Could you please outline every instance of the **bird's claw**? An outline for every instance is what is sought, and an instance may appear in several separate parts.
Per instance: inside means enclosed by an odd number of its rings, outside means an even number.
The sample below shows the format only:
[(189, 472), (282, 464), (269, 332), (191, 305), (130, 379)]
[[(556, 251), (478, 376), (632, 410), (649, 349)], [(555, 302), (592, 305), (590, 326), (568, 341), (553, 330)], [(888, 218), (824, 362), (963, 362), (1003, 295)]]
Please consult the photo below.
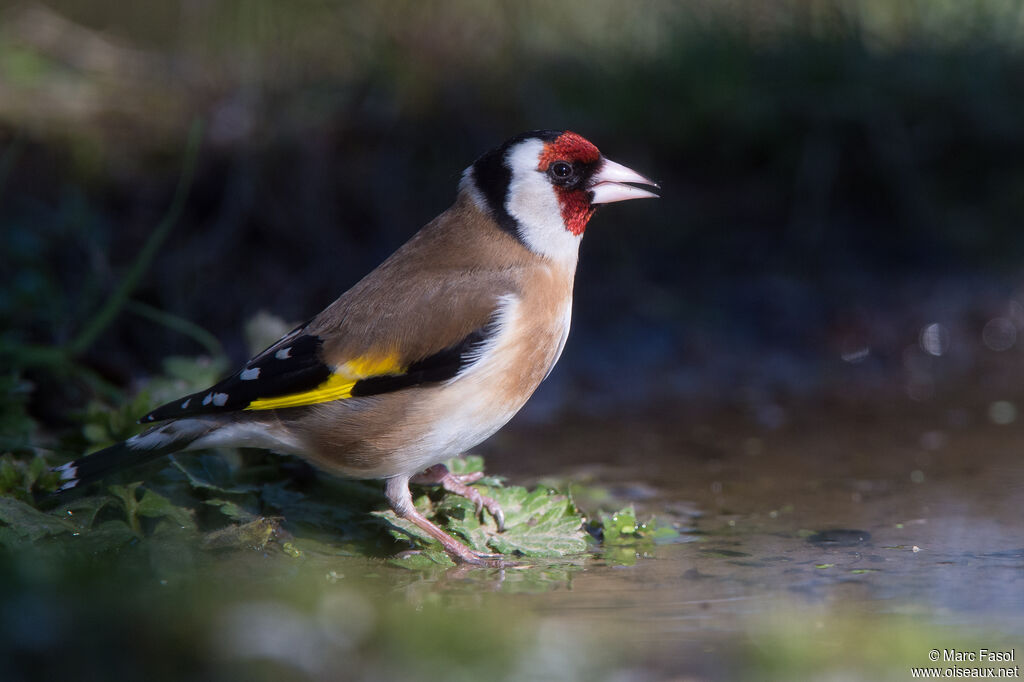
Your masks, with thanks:
[[(461, 478), (449, 473), (448, 477), (442, 479), (441, 484), (445, 490), (469, 499), (475, 505), (475, 513), (481, 517), (485, 508), (494, 518), (498, 532), (503, 532), (505, 528), (505, 519), (503, 510), (497, 501), (481, 493), (475, 488), (469, 486)], [(477, 476), (472, 480), (479, 480), (481, 476)]]
[(469, 485), (479, 480), (484, 476), (484, 472), (476, 472), (465, 474), (452, 474), (444, 464), (438, 464), (413, 477), (410, 481), (420, 484), (439, 484), (447, 491), (470, 500), (475, 506), (475, 513), (480, 517), (485, 508), (494, 518), (498, 532), (503, 532), (505, 528), (505, 518), (503, 510), (498, 502), (492, 498), (484, 495)]

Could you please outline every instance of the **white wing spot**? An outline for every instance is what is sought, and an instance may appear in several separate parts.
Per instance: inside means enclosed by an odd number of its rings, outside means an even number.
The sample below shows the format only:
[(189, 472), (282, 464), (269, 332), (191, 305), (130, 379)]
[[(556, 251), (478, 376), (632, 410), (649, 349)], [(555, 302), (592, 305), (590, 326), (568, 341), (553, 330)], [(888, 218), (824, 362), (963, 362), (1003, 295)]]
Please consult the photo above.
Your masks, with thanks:
[(288, 359), (291, 355), (291, 347), (289, 346), (279, 350), (275, 354), (275, 358), (279, 360), (283, 360)]
[(208, 393), (204, 398), (202, 402), (203, 407), (204, 406), (208, 405), (212, 402), (213, 398), (213, 394), (212, 393)]
[(187, 399), (182, 403), (180, 407), (182, 410), (187, 409), (190, 403), (191, 399), (190, 397), (189, 399)]
[(212, 401), (215, 406), (221, 406), (225, 405), (229, 397), (227, 393), (217, 393), (213, 395)]
[(245, 370), (240, 373), (240, 379), (244, 381), (253, 380), (257, 379), (260, 374), (261, 368), (257, 367), (251, 368)]
[(56, 468), (55, 471), (60, 472), (60, 479), (63, 481), (69, 480), (77, 478), (77, 467), (72, 463), (68, 463)]

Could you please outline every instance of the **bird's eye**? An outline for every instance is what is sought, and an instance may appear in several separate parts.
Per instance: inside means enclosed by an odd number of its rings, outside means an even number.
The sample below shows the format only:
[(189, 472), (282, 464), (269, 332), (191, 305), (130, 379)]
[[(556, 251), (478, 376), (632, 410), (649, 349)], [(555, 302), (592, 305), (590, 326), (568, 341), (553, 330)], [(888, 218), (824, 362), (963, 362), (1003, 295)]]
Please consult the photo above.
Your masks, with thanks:
[(553, 179), (558, 180), (566, 180), (572, 177), (574, 173), (572, 165), (564, 161), (556, 161), (549, 166), (549, 171)]

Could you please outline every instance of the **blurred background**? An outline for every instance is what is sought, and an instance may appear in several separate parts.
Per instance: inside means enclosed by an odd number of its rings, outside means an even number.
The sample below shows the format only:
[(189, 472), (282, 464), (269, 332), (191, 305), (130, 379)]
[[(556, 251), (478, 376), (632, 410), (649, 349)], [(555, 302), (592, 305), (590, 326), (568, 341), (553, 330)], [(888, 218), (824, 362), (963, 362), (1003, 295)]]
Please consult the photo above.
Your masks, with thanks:
[[(997, 354), (1018, 355), (1024, 200), (1024, 104), (1021, 6), (1017, 1), (800, 2), (378, 3), (187, 2), (132, 5), (104, 2), (6, 3), (0, 16), (0, 265), (7, 283), (0, 292), (3, 344), (62, 345), (74, 340), (116, 288), (172, 205), (182, 172), (190, 174), (179, 216), (130, 294), (131, 305), (78, 351), (79, 359), (117, 387), (160, 371), (160, 358), (209, 351), (181, 329), (140, 316), (155, 309), (191, 322), (223, 343), (233, 366), (249, 356), (241, 330), (261, 310), (297, 322), (320, 310), (452, 201), (459, 172), (476, 157), (518, 131), (541, 127), (574, 129), (595, 141), (606, 154), (661, 181), (663, 200), (604, 208), (594, 220), (582, 248), (573, 332), (563, 361), (529, 413), (542, 419), (564, 409), (641, 408), (669, 397), (718, 402), (863, 391), (928, 399), (938, 388), (989, 377), (983, 370)], [(32, 405), (49, 420), (79, 397), (64, 384), (52, 402), (43, 394), (58, 387), (26, 371), (38, 384)], [(189, 129), (202, 124), (197, 158), (186, 159)]]
[[(493, 453), (504, 473), (543, 472), (556, 455), (519, 463), (501, 443), (518, 445), (516, 424), (554, 435), (571, 420), (621, 416), (625, 453), (650, 414), (668, 415), (681, 432), (713, 413), (727, 435), (739, 414), (763, 435), (798, 420), (807, 405), (825, 412), (812, 428), (857, 433), (860, 423), (847, 406), (942, 412), (942, 420), (910, 426), (912, 447), (928, 454), (950, 441), (946, 431), (971, 420), (963, 401), (976, 401), (984, 424), (1013, 425), (1024, 379), (1024, 229), (1024, 7), (1018, 0), (853, 0), (500, 2), (275, 2), (271, 0), (141, 3), (86, 0), (71, 2), (0, 2), (0, 360), (4, 449), (43, 444), (60, 451), (63, 434), (81, 431), (82, 411), (91, 403), (119, 404), (167, 371), (166, 356), (209, 356), (211, 377), (244, 361), (258, 342), (320, 310), (451, 203), (462, 168), (509, 136), (533, 128), (565, 128), (584, 134), (608, 156), (661, 182), (661, 200), (605, 207), (593, 218), (582, 246), (572, 332), (561, 363)], [(698, 460), (762, 451), (761, 435), (727, 446), (697, 428), (674, 443)], [(599, 447), (583, 449), (564, 436), (577, 461), (600, 459)], [(720, 473), (700, 482), (720, 500)], [(679, 475), (678, 497), (700, 498)], [(733, 674), (719, 662), (711, 676)]]

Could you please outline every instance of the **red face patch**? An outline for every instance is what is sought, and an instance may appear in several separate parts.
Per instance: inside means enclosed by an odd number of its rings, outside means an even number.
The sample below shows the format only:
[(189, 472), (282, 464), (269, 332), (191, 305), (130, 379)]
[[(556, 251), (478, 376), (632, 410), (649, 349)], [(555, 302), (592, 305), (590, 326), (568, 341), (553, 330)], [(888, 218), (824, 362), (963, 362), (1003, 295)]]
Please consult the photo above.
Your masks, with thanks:
[(546, 172), (551, 163), (558, 160), (573, 162), (592, 163), (600, 160), (600, 153), (596, 146), (581, 136), (571, 131), (566, 131), (553, 141), (546, 144), (539, 163), (538, 170)]
[[(600, 160), (601, 156), (596, 146), (581, 136), (571, 131), (566, 131), (553, 141), (546, 144), (539, 160), (538, 171), (547, 172), (551, 164), (557, 161), (565, 161), (571, 163), (594, 163)], [(558, 197), (563, 220), (567, 229), (574, 235), (581, 235), (595, 210), (591, 205), (585, 189), (562, 187), (556, 185), (554, 188)]]

